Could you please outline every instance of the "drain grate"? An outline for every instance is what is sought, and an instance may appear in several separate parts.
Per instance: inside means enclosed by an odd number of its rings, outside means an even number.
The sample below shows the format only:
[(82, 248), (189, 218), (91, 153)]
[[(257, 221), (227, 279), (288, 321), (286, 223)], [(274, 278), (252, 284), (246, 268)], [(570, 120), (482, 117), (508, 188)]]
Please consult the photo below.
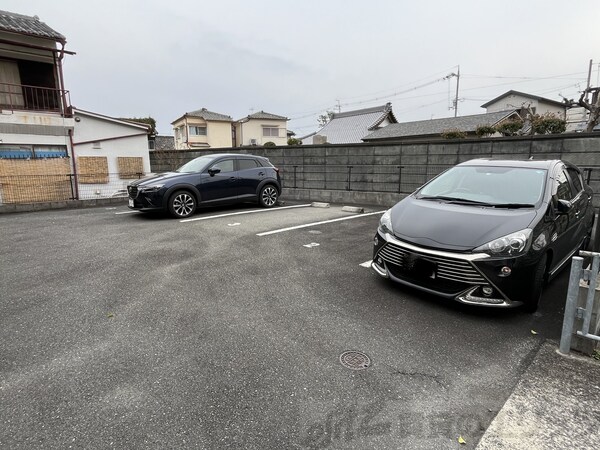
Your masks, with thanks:
[(355, 351), (346, 351), (340, 355), (340, 361), (343, 366), (350, 369), (355, 370), (360, 370), (368, 368), (371, 364), (370, 358), (365, 354), (361, 352)]

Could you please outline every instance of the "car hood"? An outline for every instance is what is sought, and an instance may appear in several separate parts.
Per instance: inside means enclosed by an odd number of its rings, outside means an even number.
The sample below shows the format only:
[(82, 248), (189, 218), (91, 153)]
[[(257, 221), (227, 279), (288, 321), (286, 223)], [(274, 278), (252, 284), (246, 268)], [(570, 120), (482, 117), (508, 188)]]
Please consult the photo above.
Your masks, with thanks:
[(133, 181), (129, 184), (130, 186), (145, 185), (155, 184), (172, 178), (180, 176), (185, 175), (184, 173), (174, 172), (165, 172)]
[(423, 200), (411, 196), (404, 199), (393, 207), (391, 211), (392, 228), (395, 236), (402, 240), (418, 245), (446, 250), (463, 251), (468, 251), (502, 236), (530, 227), (538, 213), (535, 209), (499, 209), (487, 207), (451, 204), (439, 201)]

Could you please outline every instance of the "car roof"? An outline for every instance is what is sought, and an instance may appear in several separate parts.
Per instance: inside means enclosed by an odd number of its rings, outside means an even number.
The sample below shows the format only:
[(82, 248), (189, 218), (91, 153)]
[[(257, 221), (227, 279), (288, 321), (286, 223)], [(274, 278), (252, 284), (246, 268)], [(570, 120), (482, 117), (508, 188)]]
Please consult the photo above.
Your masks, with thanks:
[(563, 163), (568, 164), (566, 162), (554, 159), (555, 160), (514, 160), (492, 159), (473, 159), (460, 164), (457, 166), (485, 166), (508, 167), (530, 168), (535, 169), (550, 169), (558, 163)]
[(251, 158), (268, 159), (265, 157), (251, 154), (233, 153), (218, 153), (214, 154), (210, 154), (202, 155), (204, 157), (218, 158), (223, 157), (247, 157)]

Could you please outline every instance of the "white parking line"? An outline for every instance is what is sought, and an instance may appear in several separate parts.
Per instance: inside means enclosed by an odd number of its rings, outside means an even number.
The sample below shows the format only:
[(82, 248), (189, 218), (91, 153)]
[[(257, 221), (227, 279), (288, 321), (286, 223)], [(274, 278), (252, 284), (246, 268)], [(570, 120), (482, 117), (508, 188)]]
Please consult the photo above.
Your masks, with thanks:
[(386, 211), (378, 211), (380, 212), (375, 212), (357, 215), (346, 217), (339, 218), (318, 222), (295, 226), (280, 229), (261, 233), (258, 233), (257, 236), (265, 236), (278, 233), (309, 227), (341, 221), (355, 219), (378, 214), (382, 214)]
[(114, 215), (129, 214), (139, 213), (139, 211), (135, 211), (136, 210), (132, 211), (128, 211), (114, 213), (116, 214)]
[(262, 209), (254, 210), (223, 214), (211, 216), (207, 216), (189, 219), (180, 220), (181, 223), (213, 219), (231, 216), (246, 214), (266, 212), (277, 211), (286, 209), (306, 207), (310, 207), (312, 204), (303, 204), (301, 205), (296, 205), (281, 207), (270, 209)]

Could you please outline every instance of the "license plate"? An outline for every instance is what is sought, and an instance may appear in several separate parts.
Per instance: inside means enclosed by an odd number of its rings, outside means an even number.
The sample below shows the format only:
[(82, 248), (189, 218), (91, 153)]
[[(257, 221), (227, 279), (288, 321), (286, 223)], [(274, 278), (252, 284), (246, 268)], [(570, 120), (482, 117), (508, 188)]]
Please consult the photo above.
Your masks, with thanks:
[(129, 207), (132, 207), (133, 209), (134, 205), (134, 201), (133, 199), (129, 199)]

